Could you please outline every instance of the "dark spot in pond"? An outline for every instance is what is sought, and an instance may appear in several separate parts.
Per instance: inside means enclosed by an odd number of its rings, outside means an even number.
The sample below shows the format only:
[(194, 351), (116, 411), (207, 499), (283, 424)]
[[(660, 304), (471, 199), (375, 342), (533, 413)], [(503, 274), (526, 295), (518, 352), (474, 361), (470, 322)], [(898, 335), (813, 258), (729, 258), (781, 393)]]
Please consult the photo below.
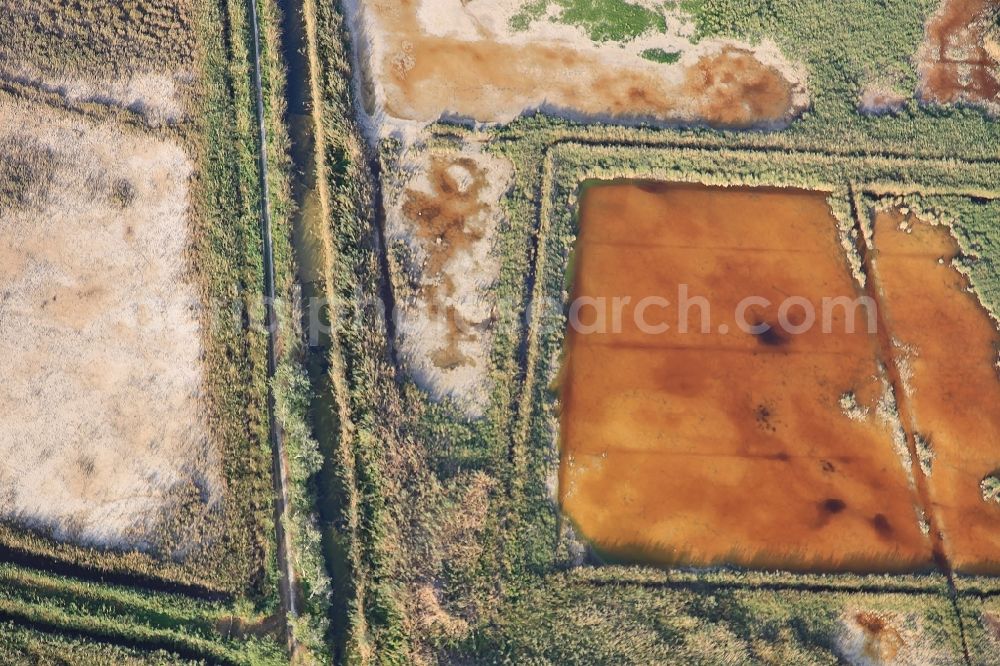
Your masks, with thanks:
[(826, 512), (832, 514), (837, 514), (841, 512), (846, 508), (846, 504), (843, 500), (836, 498), (830, 498), (825, 500), (821, 504), (821, 508)]
[(779, 461), (786, 462), (791, 460), (791, 456), (786, 452), (782, 452), (774, 453), (771, 457), (771, 459)]
[(879, 535), (883, 537), (888, 537), (892, 535), (893, 529), (888, 519), (884, 514), (878, 513), (873, 517), (872, 522), (874, 528)]
[(773, 414), (770, 408), (767, 405), (761, 404), (754, 409), (756, 423), (760, 429), (770, 432), (775, 432), (776, 429), (772, 421)]
[(754, 324), (755, 329), (751, 334), (755, 337), (760, 344), (773, 347), (786, 345), (788, 341), (776, 328), (767, 324)]
[(952, 570), (952, 567), (948, 558), (939, 544), (934, 546), (932, 553), (932, 557), (937, 567), (942, 571), (948, 572)]

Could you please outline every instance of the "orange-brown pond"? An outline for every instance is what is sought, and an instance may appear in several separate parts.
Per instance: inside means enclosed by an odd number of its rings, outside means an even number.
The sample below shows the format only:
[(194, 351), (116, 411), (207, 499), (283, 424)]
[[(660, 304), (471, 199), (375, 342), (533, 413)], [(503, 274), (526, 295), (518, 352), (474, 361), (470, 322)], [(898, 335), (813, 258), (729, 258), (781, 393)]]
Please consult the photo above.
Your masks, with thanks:
[(983, 499), (981, 481), (1000, 467), (1000, 381), (996, 363), (1000, 337), (993, 322), (974, 294), (968, 292), (969, 282), (951, 263), (959, 251), (948, 227), (919, 221), (893, 210), (874, 215), (875, 278), (881, 293), (886, 327), (896, 343), (892, 352), (902, 365), (912, 430), (931, 455), (928, 482), (932, 512), (945, 536), (945, 550), (954, 569), (968, 572), (1000, 574), (1000, 503)]
[[(794, 570), (902, 571), (926, 568), (931, 563), (930, 544), (919, 528), (908, 459), (899, 455), (901, 431), (879, 360), (879, 344), (863, 308), (824, 307), (824, 299), (860, 298), (824, 194), (804, 191), (630, 183), (591, 185), (582, 195), (573, 291), (562, 388), (560, 496), (563, 510), (599, 552), (616, 559), (666, 564), (733, 565)], [(856, 314), (852, 333), (846, 312)], [(811, 326), (807, 310), (816, 312)]]

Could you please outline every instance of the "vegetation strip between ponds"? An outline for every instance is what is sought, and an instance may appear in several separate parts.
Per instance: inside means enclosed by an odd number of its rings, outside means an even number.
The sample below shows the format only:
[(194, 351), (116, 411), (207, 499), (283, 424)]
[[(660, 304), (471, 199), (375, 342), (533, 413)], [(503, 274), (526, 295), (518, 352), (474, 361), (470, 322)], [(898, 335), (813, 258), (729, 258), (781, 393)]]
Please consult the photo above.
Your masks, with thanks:
[(225, 650), (203, 640), (196, 641), (202, 646), (196, 646), (193, 642), (182, 635), (163, 630), (147, 630), (147, 637), (140, 637), (135, 633), (108, 627), (86, 626), (80, 622), (60, 623), (53, 620), (47, 621), (37, 617), (32, 611), (18, 609), (6, 604), (0, 604), (0, 621), (8, 621), (44, 633), (81, 638), (104, 643), (133, 648), (148, 652), (163, 650), (187, 659), (198, 660), (209, 659), (212, 663), (231, 664), (235, 665), (240, 663), (237, 659), (229, 654)]
[(119, 585), (159, 592), (183, 595), (209, 601), (221, 601), (228, 602), (233, 600), (232, 594), (211, 589), (201, 585), (171, 581), (135, 572), (116, 570), (103, 571), (95, 568), (79, 565), (60, 559), (26, 551), (9, 546), (0, 544), (0, 561), (48, 573), (56, 574), (96, 583)]

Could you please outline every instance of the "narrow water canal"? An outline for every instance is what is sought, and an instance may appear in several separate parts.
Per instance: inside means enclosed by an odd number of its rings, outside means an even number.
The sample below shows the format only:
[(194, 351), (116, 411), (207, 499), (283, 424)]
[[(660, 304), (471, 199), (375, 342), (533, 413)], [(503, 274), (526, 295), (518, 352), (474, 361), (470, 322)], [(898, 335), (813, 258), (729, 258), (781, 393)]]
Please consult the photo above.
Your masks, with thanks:
[(350, 574), (348, 569), (346, 545), (343, 538), (345, 495), (341, 480), (335, 468), (338, 421), (329, 369), (330, 339), (329, 313), (326, 304), (325, 281), (326, 251), (322, 239), (324, 220), (316, 184), (315, 142), (311, 108), (307, 33), (300, 0), (278, 0), (282, 11), (283, 55), (288, 68), (287, 85), (287, 124), (291, 138), (292, 192), (298, 208), (293, 219), (293, 242), (303, 302), (303, 330), (305, 334), (305, 360), (313, 395), (309, 415), (314, 437), (319, 443), (324, 462), (321, 470), (314, 480), (321, 526), (324, 553), (334, 592), (331, 611), (332, 638), (336, 663), (342, 663), (347, 621), (347, 606), (350, 595)]

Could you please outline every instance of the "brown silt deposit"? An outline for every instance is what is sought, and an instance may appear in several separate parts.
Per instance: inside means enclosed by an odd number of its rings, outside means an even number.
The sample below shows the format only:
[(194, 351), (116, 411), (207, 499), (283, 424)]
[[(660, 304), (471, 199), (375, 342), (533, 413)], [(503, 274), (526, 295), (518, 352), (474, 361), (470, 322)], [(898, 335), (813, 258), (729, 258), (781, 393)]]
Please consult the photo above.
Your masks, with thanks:
[(1000, 0), (943, 0), (941, 8), (928, 20), (924, 44), (918, 55), (918, 68), (921, 76), (920, 95), (926, 101), (941, 103), (963, 102), (983, 106), (995, 113), (1000, 112), (1000, 31), (997, 27), (997, 19), (1000, 14)]
[(891, 663), (896, 657), (903, 645), (901, 634), (881, 616), (870, 612), (858, 612), (854, 618), (855, 623), (861, 628), (865, 636), (863, 655), (875, 663)]
[(705, 42), (672, 65), (652, 63), (636, 55), (599, 48), (581, 35), (580, 43), (544, 40), (481, 29), (473, 38), (428, 33), (420, 21), (420, 11), (436, 4), (434, 0), (370, 0), (358, 5), (369, 47), (363, 51), (369, 99), (366, 105), (372, 116), (383, 110), (392, 119), (430, 123), (448, 114), (481, 122), (507, 122), (524, 113), (539, 109), (574, 118), (644, 120), (670, 122), (698, 122), (727, 127), (769, 126), (787, 123), (806, 107), (808, 99), (803, 76), (791, 68), (778, 53), (729, 42)]
[(445, 299), (455, 294), (455, 282), (445, 269), (457, 253), (469, 251), (473, 243), (482, 240), (485, 231), (475, 223), (490, 209), (479, 197), (486, 185), (486, 172), (470, 158), (447, 159), (442, 156), (432, 159), (428, 176), (433, 190), (432, 194), (410, 189), (405, 192), (402, 213), (414, 223), (416, 234), (428, 256), (422, 272), (433, 281), (422, 288), (430, 317), (444, 317), (447, 324), (447, 335), (443, 346), (432, 353), (433, 362), (440, 368), (450, 369), (472, 362), (459, 348), (459, 341), (475, 339), (470, 333), (475, 324), (465, 320), (455, 307), (446, 303)]
[(875, 276), (883, 299), (886, 324), (895, 342), (893, 352), (905, 379), (905, 396), (911, 416), (910, 427), (932, 456), (928, 481), (932, 513), (944, 534), (945, 551), (954, 569), (971, 573), (1000, 573), (1000, 503), (984, 500), (980, 482), (1000, 466), (1000, 380), (997, 369), (997, 352), (1000, 342), (996, 326), (969, 286), (967, 278), (952, 265), (960, 250), (946, 225), (931, 225), (894, 210), (874, 215)]
[[(579, 308), (579, 326), (570, 326), (562, 382), (560, 499), (564, 510), (599, 552), (617, 559), (665, 564), (731, 565), (792, 570), (904, 571), (931, 567), (930, 544), (917, 525), (908, 461), (898, 456), (899, 438), (879, 360), (879, 344), (862, 309), (857, 311), (854, 332), (849, 332), (847, 308), (832, 309), (828, 334), (820, 322), (807, 327), (804, 303), (823, 313), (823, 298), (859, 296), (824, 194), (806, 191), (631, 183), (592, 186), (583, 193), (572, 299), (631, 297), (621, 308), (620, 329), (609, 323), (602, 332), (596, 305)], [(770, 324), (770, 330), (741, 328), (737, 311), (749, 296), (767, 299), (744, 308), (744, 325)], [(779, 320), (779, 305), (793, 295), (801, 300), (785, 312), (787, 328)], [(670, 300), (642, 308), (639, 303), (649, 295)]]

